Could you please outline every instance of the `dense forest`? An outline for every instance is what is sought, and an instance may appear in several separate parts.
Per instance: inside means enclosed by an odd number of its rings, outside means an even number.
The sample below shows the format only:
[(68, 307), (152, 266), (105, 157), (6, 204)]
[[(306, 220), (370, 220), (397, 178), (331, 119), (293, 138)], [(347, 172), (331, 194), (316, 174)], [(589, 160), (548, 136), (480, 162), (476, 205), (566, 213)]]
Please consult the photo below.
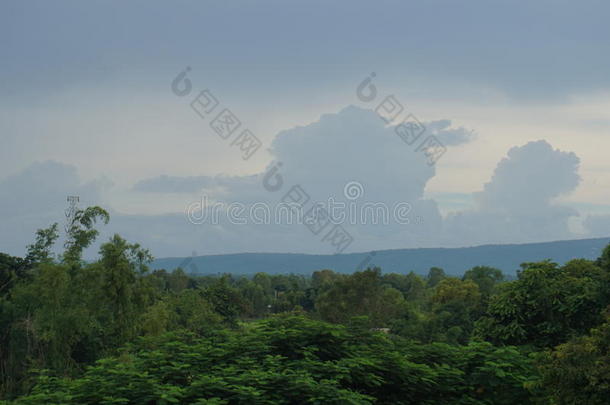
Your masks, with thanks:
[(596, 261), (577, 259), (560, 266), (549, 261), (522, 264), (516, 279), (508, 281), (498, 269), (480, 266), (465, 270), (462, 277), (448, 277), (441, 268), (431, 268), (426, 277), (411, 273), (385, 275), (380, 268), (371, 268), (348, 275), (321, 268), (310, 276), (257, 274), (251, 277), (188, 275), (183, 269), (151, 271), (147, 266), (153, 258), (147, 250), (116, 235), (101, 245), (97, 261), (83, 261), (82, 254), (97, 238), (96, 224), (110, 220), (107, 212), (97, 206), (77, 211), (67, 229), (67, 241), (61, 255), (53, 255), (59, 235), (57, 224), (38, 231), (24, 258), (0, 253), (0, 404), (369, 404), (609, 404), (610, 393), (610, 245)]

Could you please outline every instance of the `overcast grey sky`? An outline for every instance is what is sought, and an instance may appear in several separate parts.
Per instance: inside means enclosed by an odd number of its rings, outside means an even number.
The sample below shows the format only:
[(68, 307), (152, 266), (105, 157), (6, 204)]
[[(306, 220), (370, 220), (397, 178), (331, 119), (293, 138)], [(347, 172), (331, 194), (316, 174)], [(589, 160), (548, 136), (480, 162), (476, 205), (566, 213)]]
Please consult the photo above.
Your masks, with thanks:
[[(62, 219), (66, 194), (80, 194), (83, 205), (101, 205), (112, 211), (112, 222), (104, 228), (104, 238), (115, 231), (150, 248), (157, 257), (253, 251), (333, 253), (333, 249), (302, 225), (268, 224), (191, 224), (184, 211), (204, 196), (222, 203), (274, 204), (295, 184), (300, 184), (314, 200), (344, 199), (344, 185), (354, 181), (363, 187), (357, 203), (380, 202), (392, 207), (401, 202), (410, 204), (411, 224), (345, 225), (353, 241), (345, 251), (427, 246), (460, 246), (487, 243), (510, 243), (610, 235), (610, 219), (610, 73), (610, 3), (599, 1), (259, 1), (4, 1), (0, 3), (0, 214), (0, 250), (21, 255), (36, 229)], [(419, 121), (448, 148), (433, 167), (373, 111), (387, 95), (393, 95)], [(209, 125), (215, 114), (226, 107), (262, 142), (262, 148), (246, 161), (231, 140), (222, 140)], [(220, 102), (213, 115), (202, 120), (188, 104), (205, 88)], [(279, 161), (286, 187), (274, 194), (262, 186), (263, 175)], [(356, 88), (372, 71), (379, 98), (367, 103), (357, 97)], [(171, 82), (188, 66), (192, 92), (181, 98), (171, 91)]]

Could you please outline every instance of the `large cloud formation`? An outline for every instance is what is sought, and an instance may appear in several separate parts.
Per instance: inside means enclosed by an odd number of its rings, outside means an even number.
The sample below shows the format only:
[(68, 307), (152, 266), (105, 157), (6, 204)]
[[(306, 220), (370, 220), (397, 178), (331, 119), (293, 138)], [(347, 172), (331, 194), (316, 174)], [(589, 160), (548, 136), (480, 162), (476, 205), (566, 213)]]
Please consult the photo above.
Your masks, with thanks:
[[(214, 202), (253, 204), (264, 203), (275, 208), (294, 185), (300, 186), (307, 194), (310, 201), (325, 203), (327, 208), (330, 200), (347, 208), (343, 211), (347, 217), (349, 207), (355, 207), (356, 221), (349, 219), (339, 220), (354, 239), (349, 250), (396, 248), (407, 246), (434, 246), (441, 227), (442, 220), (435, 202), (424, 198), (424, 190), (427, 183), (435, 174), (435, 167), (429, 164), (425, 154), (417, 148), (419, 142), (412, 145), (403, 142), (392, 127), (387, 127), (381, 117), (372, 111), (350, 106), (335, 114), (325, 114), (315, 123), (280, 132), (270, 147), (273, 161), (265, 171), (256, 175), (241, 177), (217, 176), (201, 176), (184, 178), (165, 176), (144, 180), (134, 186), (134, 191), (161, 193), (201, 193)], [(303, 225), (269, 224), (252, 224), (236, 226), (222, 222), (217, 228), (206, 227), (224, 236), (233, 235), (236, 241), (227, 246), (243, 245), (243, 236), (248, 233), (264, 235), (264, 240), (255, 237), (246, 243), (247, 250), (255, 250), (331, 252)], [(426, 135), (433, 135), (447, 145), (455, 146), (473, 140), (473, 133), (463, 128), (453, 128), (449, 120), (425, 122)], [(282, 190), (270, 193), (263, 185), (265, 174), (274, 167), (278, 168), (284, 183)], [(350, 199), (345, 194), (346, 185), (355, 183), (359, 187), (357, 199)], [(385, 213), (375, 214), (364, 209), (365, 204), (387, 207)], [(406, 212), (401, 214), (400, 223), (395, 220), (394, 211), (402, 208)], [(362, 215), (368, 215), (363, 222)]]
[(579, 214), (573, 209), (553, 203), (553, 199), (574, 190), (581, 180), (578, 174), (579, 158), (574, 154), (553, 149), (546, 141), (536, 141), (509, 150), (506, 158), (502, 159), (497, 166), (490, 182), (485, 185), (483, 191), (475, 194), (477, 209), (450, 215), (445, 222), (445, 239), (449, 241), (458, 239), (474, 244), (487, 243), (530, 242), (573, 237), (568, 227), (568, 218)]
[[(289, 183), (302, 185), (314, 201), (324, 201), (330, 197), (339, 202), (350, 203), (342, 194), (345, 183), (355, 181), (362, 185), (363, 194), (357, 202), (381, 202), (390, 208), (402, 202), (408, 202), (412, 208), (409, 225), (391, 222), (384, 225), (356, 223), (347, 228), (355, 239), (353, 250), (410, 247), (441, 246), (463, 246), (490, 243), (512, 243), (574, 238), (568, 227), (568, 219), (578, 213), (573, 209), (555, 204), (554, 199), (573, 190), (579, 183), (578, 168), (579, 160), (576, 154), (555, 150), (545, 141), (537, 141), (509, 150), (507, 156), (500, 161), (490, 181), (473, 197), (477, 204), (474, 209), (453, 213), (443, 220), (434, 201), (423, 197), (426, 183), (435, 175), (435, 167), (427, 164), (424, 156), (400, 141), (392, 127), (385, 127), (375, 112), (349, 107), (336, 114), (323, 115), (318, 122), (279, 133), (271, 148), (275, 160), (271, 166), (279, 162), (283, 178)], [(215, 200), (272, 203), (280, 198), (260, 188), (262, 174), (248, 177), (215, 177), (179, 178), (161, 177), (140, 182), (135, 188), (140, 191), (173, 192), (201, 191)], [(319, 251), (312, 238), (302, 227), (253, 227), (269, 238), (266, 251), (281, 246), (293, 252), (295, 244), (305, 251)], [(450, 147), (473, 141), (473, 133), (463, 128), (453, 128), (449, 119), (425, 123), (427, 134), (433, 134)], [(248, 227), (242, 227), (240, 232), (248, 232)], [(230, 232), (225, 225), (222, 233)]]
[[(230, 204), (235, 202), (248, 205), (264, 203), (271, 207), (272, 213), (294, 186), (300, 186), (311, 202), (320, 202), (328, 205), (330, 200), (345, 207), (354, 206), (357, 218), (354, 222), (348, 218), (338, 220), (355, 240), (348, 249), (353, 250), (377, 249), (421, 244), (423, 240), (432, 241), (440, 229), (442, 220), (434, 201), (423, 198), (425, 185), (435, 174), (435, 166), (429, 165), (423, 152), (415, 150), (417, 145), (407, 145), (375, 112), (351, 106), (335, 114), (324, 114), (318, 122), (280, 132), (270, 147), (273, 159), (267, 170), (252, 176), (237, 177), (221, 176), (201, 176), (185, 178), (166, 176), (143, 180), (133, 187), (137, 192), (203, 194), (212, 202)], [(319, 242), (320, 236), (314, 235), (302, 224), (277, 223), (272, 220), (270, 224), (253, 224), (237, 225), (225, 222), (212, 226), (203, 223), (197, 237), (206, 247), (217, 242), (209, 236), (213, 234), (227, 242), (223, 248), (239, 246), (242, 250), (257, 251), (304, 251), (330, 253), (332, 249)], [(473, 134), (462, 128), (452, 128), (449, 120), (424, 123), (429, 134), (433, 134), (448, 144), (455, 145), (468, 142)], [(284, 186), (279, 190), (271, 192), (263, 186), (265, 175), (274, 167), (278, 168)], [(384, 204), (387, 208), (387, 221), (382, 214), (376, 216), (378, 224), (374, 224), (370, 210), (366, 221), (362, 221), (363, 205), (368, 204)], [(401, 204), (409, 207), (401, 224), (392, 219), (393, 210)], [(345, 186), (355, 182), (360, 188), (357, 199), (346, 198)], [(347, 208), (342, 211), (347, 215)]]
[[(509, 243), (574, 238), (567, 225), (569, 218), (578, 214), (573, 209), (554, 203), (555, 198), (572, 191), (579, 183), (578, 169), (579, 159), (575, 154), (556, 150), (543, 140), (512, 148), (497, 166), (490, 181), (474, 197), (477, 206), (470, 210), (454, 213), (443, 219), (434, 200), (425, 197), (425, 186), (435, 175), (435, 166), (428, 164), (425, 154), (414, 145), (408, 145), (375, 112), (349, 106), (338, 113), (323, 115), (316, 123), (280, 132), (271, 145), (273, 160), (264, 172), (246, 176), (209, 176), (181, 177), (166, 175), (141, 181), (133, 187), (132, 194), (154, 193), (155, 197), (183, 195), (184, 205), (176, 208), (175, 213), (164, 215), (123, 215), (115, 211), (110, 226), (102, 230), (102, 241), (112, 233), (117, 232), (148, 247), (158, 256), (186, 256), (194, 249), (200, 254), (247, 252), (290, 252), (333, 253), (333, 247), (323, 241), (323, 233), (315, 234), (302, 224), (277, 223), (272, 216), (270, 223), (257, 223), (250, 218), (243, 225), (227, 220), (227, 205), (237, 202), (245, 207), (245, 216), (249, 215), (248, 209), (264, 202), (273, 209), (297, 185), (308, 194), (309, 204), (329, 201), (355, 207), (359, 217), (354, 223), (345, 218), (343, 226), (353, 239), (346, 252), (409, 247), (464, 246), (488, 243)], [(101, 182), (81, 183), (74, 167), (52, 162), (34, 165), (21, 173), (0, 182), (0, 192), (7, 197), (0, 202), (0, 213), (5, 225), (0, 235), (3, 250), (20, 253), (36, 228), (61, 219), (67, 194), (80, 194), (83, 204), (101, 204)], [(428, 134), (433, 134), (450, 148), (474, 140), (472, 131), (452, 127), (450, 120), (424, 122)], [(200, 200), (204, 195), (209, 203), (221, 203), (220, 222), (190, 223), (181, 211)], [(389, 208), (389, 222), (372, 223), (371, 217), (361, 221), (363, 205), (380, 203)], [(392, 207), (408, 203), (407, 221), (399, 223), (392, 216)], [(281, 186), (271, 189), (265, 186), (271, 172), (281, 177)], [(356, 195), (346, 194), (346, 184), (358, 184)]]

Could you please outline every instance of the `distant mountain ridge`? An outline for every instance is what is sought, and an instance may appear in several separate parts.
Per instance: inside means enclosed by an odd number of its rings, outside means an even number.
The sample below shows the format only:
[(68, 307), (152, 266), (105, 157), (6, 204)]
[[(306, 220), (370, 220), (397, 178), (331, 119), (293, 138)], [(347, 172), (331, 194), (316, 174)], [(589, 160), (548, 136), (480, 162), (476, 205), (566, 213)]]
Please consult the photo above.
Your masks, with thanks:
[(263, 272), (275, 274), (289, 273), (300, 274), (308, 274), (321, 269), (329, 269), (343, 273), (350, 273), (371, 266), (380, 266), (384, 273), (394, 272), (398, 273), (415, 272), (423, 275), (433, 266), (443, 268), (447, 274), (460, 275), (465, 271), (477, 265), (486, 265), (498, 268), (508, 275), (515, 275), (521, 263), (538, 261), (546, 259), (562, 264), (574, 258), (596, 259), (610, 241), (610, 237), (605, 238), (584, 239), (522, 244), (491, 245), (457, 248), (425, 248), (382, 250), (372, 252), (326, 255), (271, 253), (249, 253), (214, 255), (182, 258), (161, 258), (154, 261), (151, 268), (171, 270), (181, 266), (187, 273), (206, 274), (228, 273), (248, 275)]

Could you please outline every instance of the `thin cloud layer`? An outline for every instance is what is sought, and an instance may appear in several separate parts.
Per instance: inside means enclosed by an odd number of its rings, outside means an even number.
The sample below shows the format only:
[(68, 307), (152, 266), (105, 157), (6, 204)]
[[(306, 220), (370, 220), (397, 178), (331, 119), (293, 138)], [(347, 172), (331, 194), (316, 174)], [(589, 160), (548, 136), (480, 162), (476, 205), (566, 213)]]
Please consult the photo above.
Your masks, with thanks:
[[(605, 50), (610, 29), (607, 22), (609, 7), (606, 2), (528, 2), (515, 7), (511, 2), (470, 1), (467, 5), (446, 1), (441, 8), (434, 2), (377, 2), (319, 1), (296, 4), (277, 2), (241, 2), (239, 8), (229, 2), (181, 2), (177, 4), (157, 1), (122, 3), (119, 10), (105, 2), (74, 3), (66, 0), (50, 2), (1, 2), (0, 29), (6, 44), (4, 62), (0, 67), (0, 75), (12, 96), (19, 96), (30, 104), (30, 94), (47, 93), (72, 84), (107, 81), (122, 77), (128, 69), (135, 70), (135, 75), (154, 75), (175, 61), (186, 61), (206, 67), (224, 80), (256, 88), (260, 79), (265, 79), (265, 90), (269, 90), (271, 80), (280, 88), (296, 82), (304, 89), (314, 84), (339, 82), (347, 74), (368, 70), (374, 60), (376, 69), (400, 71), (401, 76), (422, 78), (428, 87), (441, 80), (452, 83), (467, 80), (471, 85), (497, 88), (516, 98), (557, 99), (584, 92), (610, 89), (608, 74), (610, 57)], [(404, 15), (418, 15), (405, 24)], [(311, 9), (323, 9), (324, 13), (312, 13)], [(124, 35), (129, 31), (138, 35)]]

